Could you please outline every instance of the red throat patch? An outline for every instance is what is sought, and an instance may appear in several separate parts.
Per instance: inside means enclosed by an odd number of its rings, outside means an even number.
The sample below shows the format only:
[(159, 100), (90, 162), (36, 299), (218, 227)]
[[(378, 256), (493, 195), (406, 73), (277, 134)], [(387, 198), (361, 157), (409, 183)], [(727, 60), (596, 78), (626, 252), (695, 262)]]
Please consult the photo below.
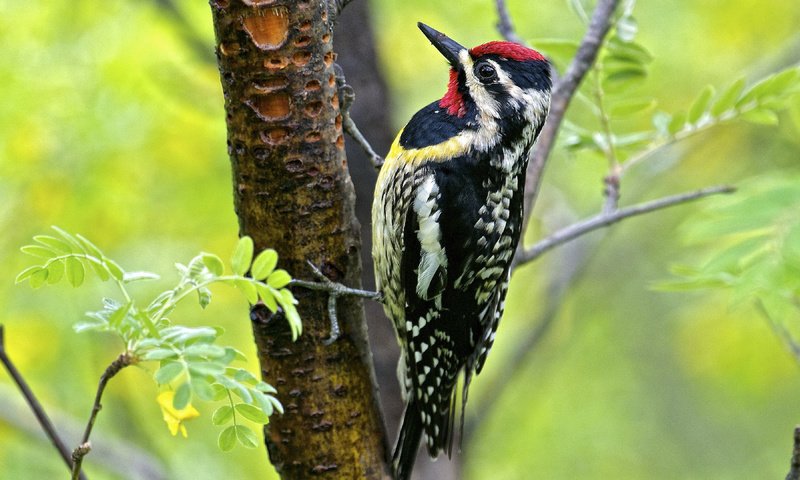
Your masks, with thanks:
[(515, 61), (544, 61), (545, 57), (535, 50), (523, 46), (512, 42), (498, 41), (492, 41), (472, 48), (469, 52), (473, 58), (477, 58), (486, 55), (494, 54)]
[(463, 117), (466, 113), (466, 109), (464, 99), (458, 88), (458, 78), (459, 72), (451, 68), (447, 91), (441, 99), (438, 107), (446, 109), (448, 114), (459, 117)]

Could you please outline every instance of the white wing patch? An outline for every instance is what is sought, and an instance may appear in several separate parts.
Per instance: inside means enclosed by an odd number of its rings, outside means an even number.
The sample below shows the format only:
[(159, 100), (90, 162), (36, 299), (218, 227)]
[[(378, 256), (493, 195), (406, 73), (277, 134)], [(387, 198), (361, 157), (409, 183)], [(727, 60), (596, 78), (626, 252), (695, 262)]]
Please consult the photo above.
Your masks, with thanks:
[(441, 242), (442, 235), (439, 220), (441, 212), (437, 204), (437, 198), (439, 194), (439, 189), (432, 174), (418, 186), (412, 207), (418, 219), (419, 228), (417, 236), (421, 246), (421, 257), (419, 265), (416, 292), (420, 298), (429, 299), (429, 294), (431, 283), (439, 271), (441, 276), (446, 272), (447, 258)]

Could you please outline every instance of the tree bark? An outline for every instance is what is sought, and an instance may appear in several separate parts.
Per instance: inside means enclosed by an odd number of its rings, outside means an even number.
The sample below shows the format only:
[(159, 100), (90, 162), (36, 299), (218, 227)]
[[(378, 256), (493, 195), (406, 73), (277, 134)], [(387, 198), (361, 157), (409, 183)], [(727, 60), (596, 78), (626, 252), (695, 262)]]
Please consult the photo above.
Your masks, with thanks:
[[(332, 12), (326, 2), (266, 0), (211, 0), (228, 130), (228, 149), (232, 164), (235, 208), (242, 233), (254, 238), (257, 251), (270, 246), (278, 251), (281, 265), (298, 278), (311, 277), (307, 260), (318, 266), (329, 279), (357, 288), (361, 282), (359, 226), (354, 216), (354, 192), (347, 169), (333, 64), (335, 57), (332, 45)], [(294, 343), (284, 318), (270, 315), (266, 307), (254, 306), (250, 314), (264, 380), (275, 386), (286, 413), (273, 416), (264, 431), (270, 460), (283, 478), (388, 478), (386, 435), (377, 399), (361, 302), (352, 298), (339, 299), (338, 312), (343, 334), (329, 347), (324, 342), (330, 333), (326, 294), (296, 289), (298, 310), (303, 321), (304, 334)]]

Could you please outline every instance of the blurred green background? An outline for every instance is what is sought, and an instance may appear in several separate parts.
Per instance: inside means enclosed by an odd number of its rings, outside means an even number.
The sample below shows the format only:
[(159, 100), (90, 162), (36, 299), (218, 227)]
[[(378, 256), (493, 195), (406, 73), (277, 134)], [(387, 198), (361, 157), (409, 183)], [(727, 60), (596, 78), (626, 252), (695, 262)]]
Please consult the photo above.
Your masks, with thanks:
[[(122, 348), (115, 339), (98, 334), (75, 334), (70, 326), (114, 291), (96, 281), (76, 291), (65, 285), (36, 290), (12, 284), (15, 274), (30, 263), (17, 249), (53, 224), (87, 236), (128, 269), (152, 270), (172, 280), (174, 261), (186, 262), (201, 249), (227, 256), (236, 238), (219, 77), (212, 56), (213, 34), (207, 2), (178, 1), (179, 18), (159, 2), (99, 2), (92, 1), (0, 2), (0, 229), (0, 303), (8, 350), (73, 447), (86, 418), (100, 373)], [(469, 414), (481, 418), (465, 443), (464, 479), (591, 478), (737, 479), (782, 478), (788, 469), (792, 428), (800, 419), (800, 373), (797, 363), (757, 311), (746, 304), (732, 307), (725, 292), (663, 293), (649, 287), (667, 277), (670, 264), (700, 259), (704, 253), (685, 244), (677, 229), (699, 206), (690, 205), (628, 221), (609, 232), (556, 252), (517, 273), (511, 289), (505, 319), (486, 370), (473, 384)], [(724, 86), (741, 73), (751, 81), (798, 61), (800, 54), (800, 4), (783, 0), (643, 2), (638, 7), (639, 39), (656, 57), (644, 91), (657, 97), (664, 110), (685, 109), (706, 83)], [(219, 452), (208, 408), (198, 405), (204, 416), (188, 424), (189, 439), (170, 437), (155, 401), (156, 389), (144, 370), (131, 367), (110, 384), (92, 442), (100, 449), (86, 458), (87, 471), (93, 479), (152, 478), (156, 475), (172, 479), (267, 478), (272, 474), (263, 449)], [(391, 90), (395, 127), (445, 90), (446, 78), (442, 60), (415, 28), (421, 19), (469, 46), (497, 37), (492, 0), (433, 1), (373, 1), (370, 21), (377, 38), (380, 61)], [(666, 151), (624, 178), (623, 204), (718, 183), (734, 183), (757, 175), (800, 170), (798, 128), (787, 113), (779, 127), (728, 125)], [(19, 479), (63, 478), (65, 471), (6, 375), (0, 373), (0, 477)], [(543, 231), (595, 212), (600, 204), (605, 162), (593, 156), (555, 154), (549, 167), (534, 229)], [(569, 290), (549, 332), (500, 395), (496, 388), (515, 339), (529, 333), (550, 292), (547, 285), (570, 265), (586, 265)], [(206, 312), (187, 304), (172, 317), (183, 324), (220, 324), (227, 330), (221, 341), (255, 357), (245, 306), (235, 293), (219, 289)], [(522, 38), (579, 38), (584, 27), (564, 2), (511, 1), (509, 5)]]

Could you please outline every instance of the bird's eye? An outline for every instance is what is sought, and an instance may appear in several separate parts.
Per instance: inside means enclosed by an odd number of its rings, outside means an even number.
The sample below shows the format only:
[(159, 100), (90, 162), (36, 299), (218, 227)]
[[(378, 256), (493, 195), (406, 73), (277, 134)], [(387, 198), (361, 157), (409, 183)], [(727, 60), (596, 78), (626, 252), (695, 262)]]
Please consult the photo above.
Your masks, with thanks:
[(483, 82), (487, 82), (495, 80), (497, 78), (497, 74), (494, 67), (487, 63), (481, 63), (477, 68), (477, 75), (479, 79)]

